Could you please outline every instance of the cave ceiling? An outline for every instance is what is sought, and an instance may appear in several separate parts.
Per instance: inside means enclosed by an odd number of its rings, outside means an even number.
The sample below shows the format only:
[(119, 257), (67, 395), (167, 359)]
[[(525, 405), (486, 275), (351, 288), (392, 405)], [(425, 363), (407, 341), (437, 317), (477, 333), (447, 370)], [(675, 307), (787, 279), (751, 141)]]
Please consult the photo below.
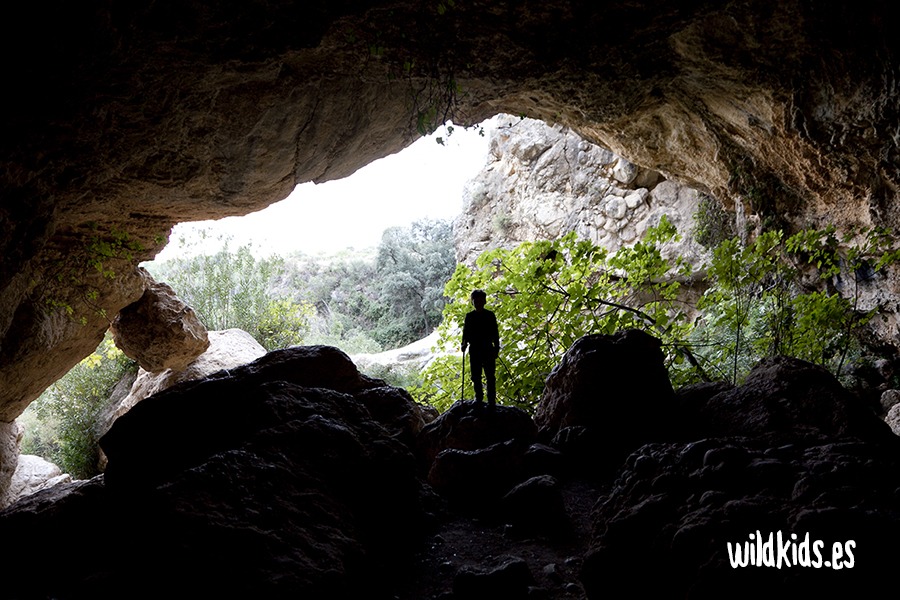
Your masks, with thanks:
[(399, 151), (444, 118), (471, 125), (498, 113), (519, 114), (565, 125), (639, 164), (704, 190), (724, 202), (784, 223), (898, 224), (900, 97), (895, 25), (887, 1), (571, 1), (280, 1), (204, 2), (193, 0), (50, 0), (7, 7), (1, 35), (5, 75), (0, 162), (3, 182), (0, 219), (0, 421), (10, 421), (49, 384), (96, 347), (113, 315), (142, 294), (136, 265), (159, 252), (176, 222), (245, 214), (284, 198), (298, 183), (342, 178), (375, 159)]

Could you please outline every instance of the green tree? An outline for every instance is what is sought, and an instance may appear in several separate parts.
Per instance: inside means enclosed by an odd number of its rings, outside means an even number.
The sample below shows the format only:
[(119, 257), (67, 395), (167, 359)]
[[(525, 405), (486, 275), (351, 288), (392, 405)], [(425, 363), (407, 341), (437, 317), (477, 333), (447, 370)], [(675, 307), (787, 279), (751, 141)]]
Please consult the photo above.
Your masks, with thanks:
[(337, 346), (349, 353), (380, 352), (383, 346), (373, 338), (375, 323), (373, 316), (378, 299), (373, 289), (373, 282), (378, 281), (374, 258), (364, 254), (343, 252), (331, 257), (290, 256), (286, 261), (285, 273), (278, 285), (279, 292), (292, 297), (295, 301), (309, 304), (314, 309), (310, 319), (306, 343)]
[[(554, 241), (526, 242), (510, 250), (497, 248), (478, 257), (474, 270), (459, 264), (444, 293), (453, 300), (446, 305), (440, 331), (439, 349), (452, 354), (458, 347), (461, 324), (470, 307), (467, 300), (472, 289), (479, 288), (488, 292), (489, 308), (497, 314), (502, 346), (498, 367), (498, 397), (503, 402), (531, 408), (540, 397), (546, 377), (576, 339), (588, 333), (613, 333), (620, 329), (634, 327), (648, 330), (663, 340), (670, 362), (681, 362), (687, 349), (681, 343), (690, 328), (678, 299), (679, 277), (685, 275), (687, 267), (679, 261), (670, 262), (662, 257), (658, 244), (676, 236), (675, 228), (664, 218), (658, 227), (649, 230), (643, 241), (611, 255), (603, 248), (570, 234)], [(425, 371), (423, 385), (413, 390), (418, 399), (444, 409), (461, 395), (461, 358), (450, 354), (434, 361)]]
[[(766, 232), (759, 236), (751, 244), (743, 246), (737, 238), (725, 239), (713, 251), (713, 256), (707, 272), (709, 287), (698, 305), (702, 315), (702, 326), (694, 336), (694, 342), (706, 350), (699, 354), (708, 361), (710, 367), (724, 375), (726, 367), (729, 380), (736, 381), (739, 373), (746, 373), (764, 352), (765, 345), (781, 346), (779, 332), (788, 324), (780, 322), (787, 315), (771, 308), (784, 307), (786, 289), (794, 275), (778, 257), (776, 251), (783, 242), (782, 232)], [(772, 335), (764, 335), (761, 330), (770, 326)], [(764, 289), (768, 294), (762, 303), (760, 294)]]
[(260, 344), (268, 350), (278, 349), (300, 344), (304, 342), (304, 335), (308, 331), (310, 320), (314, 312), (312, 305), (308, 303), (294, 301), (289, 298), (283, 297), (268, 300), (265, 310), (258, 318), (256, 329), (257, 338)]
[(314, 339), (336, 339), (344, 344), (368, 338), (380, 347), (398, 347), (428, 335), (440, 322), (444, 303), (443, 288), (453, 271), (455, 264), (450, 222), (445, 221), (423, 220), (404, 227), (393, 227), (386, 230), (374, 256), (340, 255), (326, 259), (302, 256), (290, 258), (281, 287), (290, 289), (295, 299), (313, 304), (317, 310), (312, 327)]
[(64, 471), (77, 478), (89, 478), (99, 473), (98, 420), (109, 407), (111, 391), (127, 372), (136, 371), (137, 366), (115, 347), (108, 335), (93, 353), (83, 360), (33, 402), (20, 418), (26, 429), (21, 452), (41, 456), (55, 463)]
[(448, 221), (420, 220), (407, 227), (391, 227), (384, 232), (379, 246), (376, 266), (379, 277), (376, 289), (380, 304), (375, 338), (386, 345), (401, 346), (426, 336), (441, 322), (443, 309), (446, 300), (442, 289), (453, 272), (455, 264), (451, 225)]
[(862, 311), (859, 306), (860, 286), (863, 279), (873, 277), (898, 260), (900, 251), (892, 249), (893, 237), (884, 229), (865, 229), (838, 239), (834, 226), (804, 230), (788, 237), (779, 231), (765, 232), (748, 244), (742, 244), (736, 239), (725, 240), (715, 248), (708, 272), (708, 289), (698, 305), (702, 317), (691, 337), (698, 353), (710, 370), (736, 383), (742, 381), (753, 365), (763, 357), (781, 355), (797, 357), (826, 367), (836, 376), (842, 376), (849, 354), (861, 352), (860, 333), (876, 309)]
[[(863, 353), (859, 335), (878, 307), (860, 310), (860, 286), (900, 260), (894, 237), (884, 229), (864, 229), (838, 239), (833, 228), (801, 231), (789, 237), (778, 231), (765, 232), (746, 245), (735, 238), (722, 240), (714, 249), (707, 275), (708, 289), (696, 307), (682, 305), (679, 299), (679, 280), (692, 275), (688, 264), (663, 259), (658, 244), (676, 235), (674, 229), (665, 219), (638, 243), (613, 253), (570, 235), (555, 241), (528, 242), (510, 250), (495, 250), (480, 255), (474, 269), (459, 265), (444, 291), (452, 300), (445, 308), (438, 349), (445, 353), (423, 372), (423, 384), (412, 390), (418, 399), (443, 409), (459, 397), (472, 397), (470, 384), (463, 390), (461, 357), (455, 352), (471, 289), (484, 288), (501, 327), (502, 350), (498, 368), (498, 394), (503, 401), (529, 408), (539, 399), (545, 378), (577, 338), (588, 333), (611, 333), (631, 326), (644, 329), (663, 340), (670, 376), (676, 386), (712, 376), (739, 383), (761, 358), (781, 354), (823, 365), (839, 377), (851, 356)], [(694, 322), (686, 320), (686, 312), (694, 315)]]
[(273, 290), (284, 271), (284, 260), (280, 257), (255, 258), (248, 244), (233, 250), (226, 239), (221, 249), (213, 254), (203, 254), (173, 259), (159, 263), (148, 263), (147, 267), (156, 279), (170, 284), (181, 299), (196, 311), (201, 321), (210, 330), (238, 328), (248, 332), (262, 345), (269, 350), (302, 343), (314, 308), (309, 303), (274, 294)]

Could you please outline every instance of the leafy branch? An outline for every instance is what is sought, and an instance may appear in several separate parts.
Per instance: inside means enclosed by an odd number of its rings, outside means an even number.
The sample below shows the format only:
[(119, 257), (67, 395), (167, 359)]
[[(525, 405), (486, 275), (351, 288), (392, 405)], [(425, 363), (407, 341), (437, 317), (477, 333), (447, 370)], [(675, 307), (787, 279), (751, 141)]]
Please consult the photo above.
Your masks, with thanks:
[[(664, 219), (657, 228), (651, 229), (641, 244), (610, 256), (606, 250), (570, 234), (559, 239), (524, 243), (511, 250), (499, 249), (482, 254), (477, 260), (475, 269), (459, 266), (445, 289), (445, 294), (455, 300), (445, 307), (440, 343), (447, 350), (455, 347), (459, 327), (468, 308), (466, 299), (473, 288), (485, 289), (492, 301), (492, 308), (498, 317), (502, 344), (500, 363), (507, 375), (498, 381), (498, 394), (502, 401), (528, 408), (534, 405), (539, 397), (546, 377), (576, 338), (589, 333), (611, 333), (623, 327), (639, 327), (652, 330), (666, 342), (671, 362), (684, 359), (686, 348), (678, 342), (685, 334), (686, 319), (677, 302), (679, 284), (672, 279), (683, 270), (679, 263), (671, 264), (662, 257), (657, 245), (675, 237), (674, 227)], [(458, 388), (459, 367), (448, 357), (432, 364), (424, 373), (425, 384), (415, 392), (422, 399), (446, 406)]]
[[(592, 333), (610, 333), (635, 326), (661, 338), (672, 382), (679, 386), (717, 374), (737, 383), (759, 359), (781, 353), (823, 365), (839, 376), (859, 346), (858, 335), (876, 309), (860, 310), (862, 283), (900, 261), (900, 254), (890, 233), (882, 229), (861, 230), (838, 241), (832, 229), (806, 230), (789, 237), (779, 231), (764, 232), (747, 245), (732, 237), (716, 245), (706, 275), (709, 288), (695, 307), (682, 300), (680, 279), (695, 276), (682, 259), (664, 260), (659, 246), (678, 237), (674, 227), (664, 219), (634, 246), (612, 253), (570, 234), (560, 239), (524, 243), (513, 249), (492, 250), (481, 255), (472, 269), (459, 264), (444, 293), (453, 300), (445, 307), (439, 349), (453, 353), (471, 289), (482, 288), (489, 294), (489, 306), (498, 316), (502, 345), (500, 363), (507, 376), (498, 380), (498, 395), (504, 402), (530, 408), (539, 400), (545, 378), (576, 338)], [(413, 393), (443, 409), (461, 393), (458, 359), (451, 354), (436, 360), (424, 373), (424, 384)]]

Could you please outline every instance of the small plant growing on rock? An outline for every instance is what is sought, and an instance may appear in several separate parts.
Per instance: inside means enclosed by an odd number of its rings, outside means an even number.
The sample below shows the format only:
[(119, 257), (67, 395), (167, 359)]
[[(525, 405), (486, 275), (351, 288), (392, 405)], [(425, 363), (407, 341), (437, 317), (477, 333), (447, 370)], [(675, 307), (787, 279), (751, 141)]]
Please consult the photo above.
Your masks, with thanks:
[(707, 248), (714, 248), (723, 242), (735, 236), (734, 217), (726, 211), (718, 201), (708, 195), (703, 195), (694, 214), (694, 224), (693, 237), (695, 241)]
[(495, 214), (492, 220), (492, 228), (498, 233), (502, 235), (508, 234), (511, 230), (514, 224), (512, 217), (507, 213), (501, 212), (496, 214)]
[(102, 232), (96, 223), (88, 224), (89, 233), (76, 233), (80, 238), (69, 253), (56, 261), (53, 277), (53, 284), (72, 290), (64, 295), (50, 292), (45, 299), (46, 306), (52, 311), (58, 310), (85, 326), (88, 321), (88, 314), (92, 312), (106, 319), (106, 311), (99, 303), (101, 289), (103, 280), (114, 280), (117, 275), (117, 269), (126, 265), (130, 267), (134, 262), (135, 254), (145, 249), (127, 233), (114, 227)]

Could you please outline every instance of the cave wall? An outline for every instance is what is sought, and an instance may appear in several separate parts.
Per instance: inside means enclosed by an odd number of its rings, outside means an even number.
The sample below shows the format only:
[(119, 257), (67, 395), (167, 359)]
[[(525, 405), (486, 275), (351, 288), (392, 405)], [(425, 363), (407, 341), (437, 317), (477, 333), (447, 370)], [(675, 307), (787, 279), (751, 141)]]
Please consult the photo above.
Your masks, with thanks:
[(0, 422), (11, 422), (43, 389), (96, 347), (113, 315), (142, 294), (136, 265), (161, 250), (174, 223), (248, 213), (285, 197), (297, 183), (339, 178), (412, 142), (421, 131), (452, 116), (457, 123), (475, 123), (501, 111), (565, 125), (629, 160), (776, 223), (811, 224), (826, 221), (897, 226), (900, 182), (897, 50), (887, 1), (821, 2), (793, 0), (618, 2), (579, 1), (471, 2), (245, 0), (237, 3), (190, 0), (83, 1), (46, 0), (9, 7), (0, 31), (6, 81), (0, 150)]
[(705, 271), (710, 252), (694, 239), (695, 217), (704, 196), (691, 187), (666, 180), (655, 171), (640, 168), (605, 148), (588, 142), (569, 129), (537, 120), (500, 114), (493, 119), (485, 165), (462, 189), (463, 210), (453, 222), (456, 261), (474, 268), (481, 253), (498, 248), (513, 248), (524, 242), (555, 239), (570, 233), (613, 252), (636, 243), (665, 216), (679, 233), (680, 241), (663, 244), (661, 250), (665, 259), (680, 257), (689, 262), (697, 273)]

